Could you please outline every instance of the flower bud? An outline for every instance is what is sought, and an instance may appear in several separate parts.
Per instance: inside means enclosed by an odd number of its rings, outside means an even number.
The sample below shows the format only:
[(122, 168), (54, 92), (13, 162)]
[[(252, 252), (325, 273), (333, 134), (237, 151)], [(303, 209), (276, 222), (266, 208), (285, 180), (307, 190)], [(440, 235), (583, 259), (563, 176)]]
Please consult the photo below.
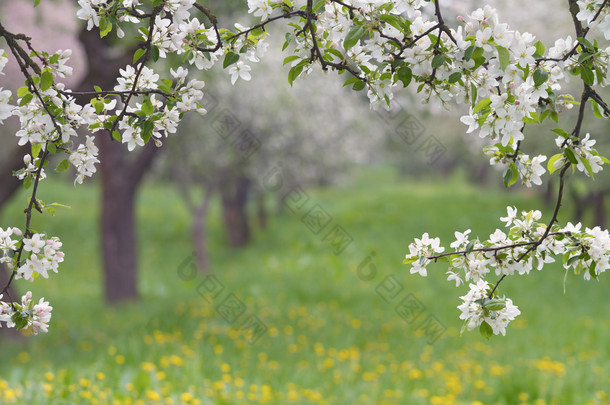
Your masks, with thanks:
[(19, 228), (15, 227), (13, 227), (12, 230), (13, 234), (17, 236), (22, 236), (22, 232)]
[(27, 165), (29, 165), (31, 162), (31, 156), (28, 154), (26, 154), (23, 158), (24, 163)]
[(459, 17), (458, 15), (456, 19), (460, 22), (464, 22), (465, 21), (464, 17), (460, 15)]

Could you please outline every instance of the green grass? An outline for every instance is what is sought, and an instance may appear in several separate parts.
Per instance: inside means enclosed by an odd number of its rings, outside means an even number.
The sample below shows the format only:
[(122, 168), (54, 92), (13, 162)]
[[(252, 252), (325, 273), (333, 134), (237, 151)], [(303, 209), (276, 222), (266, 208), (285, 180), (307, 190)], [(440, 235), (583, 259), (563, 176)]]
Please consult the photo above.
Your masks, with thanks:
[[(446, 281), (443, 265), (431, 267), (427, 279), (412, 274), (401, 263), (409, 243), (424, 232), (439, 236), (446, 247), (453, 239), (453, 231), (470, 228), (482, 237), (496, 228), (507, 204), (530, 210), (539, 203), (532, 195), (478, 189), (456, 178), (426, 183), (399, 180), (388, 169), (363, 173), (340, 188), (307, 191), (310, 199), (297, 214), (285, 209), (281, 215), (272, 216), (267, 230), (255, 229), (253, 242), (241, 251), (226, 248), (216, 205), (212, 209), (210, 250), (212, 271), (185, 281), (178, 271), (190, 258), (189, 215), (171, 186), (147, 184), (138, 202), (141, 301), (107, 309), (101, 298), (101, 268), (98, 249), (96, 188), (92, 186), (78, 187), (54, 181), (43, 184), (41, 199), (68, 203), (74, 209), (59, 211), (55, 217), (36, 217), (35, 227), (62, 238), (67, 258), (58, 275), (17, 286), (49, 299), (54, 307), (49, 333), (13, 342), (3, 341), (0, 368), (0, 403), (48, 404), (260, 404), (608, 404), (610, 319), (607, 281), (587, 282), (569, 274), (566, 295), (562, 291), (563, 269), (551, 266), (530, 276), (508, 278), (501, 290), (512, 298), (523, 314), (509, 326), (507, 336), (486, 340), (473, 331), (460, 336), (459, 297), (467, 291)], [(333, 217), (328, 227), (316, 235), (300, 219), (317, 204)], [(233, 323), (224, 319), (216, 309), (230, 295), (246, 306), (243, 314)], [(353, 240), (339, 255), (325, 237), (326, 230), (340, 225)], [(239, 325), (254, 314), (268, 330), (251, 345)], [(405, 298), (423, 305), (420, 317), (409, 324), (394, 309)], [(431, 315), (447, 329), (436, 341), (419, 325)], [(18, 225), (24, 220), (16, 203), (3, 214), (3, 225)], [(216, 298), (204, 298), (197, 292), (213, 280), (225, 287)], [(403, 290), (387, 302), (377, 292), (384, 286)]]

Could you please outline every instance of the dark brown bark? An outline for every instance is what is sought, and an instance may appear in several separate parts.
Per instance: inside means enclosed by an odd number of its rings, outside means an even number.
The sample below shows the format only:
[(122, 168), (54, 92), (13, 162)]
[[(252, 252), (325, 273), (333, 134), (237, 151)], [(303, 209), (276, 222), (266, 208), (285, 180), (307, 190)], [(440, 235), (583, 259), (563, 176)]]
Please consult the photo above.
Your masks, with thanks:
[(250, 239), (250, 231), (246, 209), (250, 185), (250, 181), (244, 174), (237, 174), (227, 171), (221, 175), (221, 180), (220, 188), (222, 211), (224, 221), (227, 234), (228, 241), (231, 247), (239, 247), (248, 243)]
[(258, 224), (261, 229), (266, 229), (268, 220), (268, 215), (265, 203), (265, 196), (262, 192), (258, 192), (256, 200), (257, 208), (257, 214)]
[(194, 218), (192, 230), (195, 247), (194, 251), (196, 255), (197, 265), (200, 271), (206, 272), (209, 268), (209, 260), (207, 246), (207, 222), (209, 207), (213, 191), (211, 187), (209, 187), (204, 190), (204, 195), (201, 203), (193, 212)]
[(128, 159), (127, 153), (122, 145), (112, 139), (109, 135), (98, 138), (98, 144), (100, 151), (102, 186), (102, 207), (101, 218), (102, 240), (102, 252), (105, 274), (105, 295), (107, 302), (112, 303), (129, 300), (137, 298), (137, 257), (135, 227), (135, 202), (137, 189), (147, 169), (153, 161), (157, 148), (151, 143), (147, 144), (137, 157), (132, 161)]
[(607, 221), (605, 209), (605, 191), (602, 190), (595, 193), (593, 197), (593, 204), (594, 224), (600, 227), (605, 230)]
[[(16, 148), (13, 153), (0, 163), (0, 212), (11, 198), (19, 189), (21, 182), (15, 177), (11, 175), (13, 171), (24, 167), (23, 157), (29, 150), (24, 147)], [(0, 263), (0, 290), (5, 288), (9, 281), (11, 272), (4, 265)], [(4, 327), (0, 329), (0, 338), (18, 338), (22, 336), (18, 331), (12, 328), (6, 328)], [(14, 301), (18, 295), (12, 282), (7, 291), (1, 299), (6, 302), (10, 301), (9, 295)]]
[(25, 166), (23, 160), (24, 155), (30, 150), (25, 147), (18, 147), (13, 153), (0, 163), (0, 209), (8, 201), (19, 188), (21, 186), (22, 182), (12, 175), (13, 171), (21, 169)]
[[(158, 148), (151, 142), (138, 153), (129, 153), (123, 145), (113, 140), (107, 131), (97, 133), (96, 142), (100, 150), (102, 186), (102, 206), (101, 219), (102, 241), (102, 254), (104, 266), (105, 294), (107, 302), (116, 303), (137, 298), (137, 258), (135, 228), (135, 203), (137, 189), (144, 175), (156, 156)], [(131, 62), (130, 51), (118, 58), (111, 58), (107, 41), (99, 38), (99, 34), (94, 31), (86, 31), (84, 28), (79, 37), (85, 48), (89, 67), (87, 75), (79, 87), (79, 91), (91, 91), (96, 83), (103, 88), (112, 88), (119, 69)]]

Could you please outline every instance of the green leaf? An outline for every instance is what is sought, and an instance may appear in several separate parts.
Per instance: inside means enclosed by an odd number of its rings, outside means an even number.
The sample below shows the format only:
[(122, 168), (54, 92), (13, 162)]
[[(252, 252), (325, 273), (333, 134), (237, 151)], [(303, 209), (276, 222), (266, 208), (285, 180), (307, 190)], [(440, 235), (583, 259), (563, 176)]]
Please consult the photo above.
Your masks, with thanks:
[(498, 311), (503, 309), (507, 306), (504, 299), (499, 299), (495, 298), (493, 299), (488, 299), (483, 306), (487, 309), (493, 311)]
[(479, 111), (485, 108), (491, 104), (491, 101), (489, 97), (480, 101), (473, 109), (473, 114), (475, 114)]
[(541, 41), (537, 41), (534, 45), (536, 49), (535, 53), (539, 56), (542, 57), (544, 56), (545, 50), (545, 46)]
[(439, 54), (435, 55), (432, 61), (432, 68), (438, 68), (442, 66), (445, 61), (445, 59), (443, 55), (442, 54)]
[(300, 58), (300, 57), (296, 55), (292, 55), (287, 57), (286, 57), (283, 62), (283, 65), (287, 65), (286, 64), (291, 62), (295, 60)]
[(134, 64), (144, 55), (146, 51), (144, 48), (141, 48), (135, 51), (133, 58), (133, 62)]
[(65, 172), (70, 166), (68, 159), (63, 159), (57, 166), (55, 170), (57, 173)]
[(54, 154), (58, 151), (57, 150), (56, 146), (54, 142), (48, 142), (47, 145), (47, 150), (50, 154)]
[(50, 70), (46, 69), (42, 71), (40, 78), (40, 90), (45, 91), (49, 89), (53, 83), (53, 76)]
[(299, 76), (303, 69), (303, 66), (300, 64), (293, 67), (289, 70), (288, 77), (288, 81), (291, 86), (292, 86), (295, 79)]
[(478, 92), (476, 87), (472, 82), (470, 87), (471, 93), (471, 105), (474, 109), (475, 105), (475, 103), (477, 99), (478, 95)]
[(536, 87), (537, 87), (546, 82), (548, 78), (548, 73), (542, 69), (538, 69), (534, 72), (533, 77), (534, 83)]
[(471, 241), (467, 244), (465, 251), (467, 252), (465, 253), (471, 253), (473, 249), (474, 245), (474, 243), (475, 242)]
[(358, 43), (360, 39), (364, 34), (366, 29), (362, 26), (358, 25), (351, 29), (345, 37), (343, 45), (345, 50), (348, 50)]
[(35, 159), (39, 156), (40, 150), (41, 152), (42, 147), (40, 143), (35, 143), (31, 145), (31, 154), (34, 159)]
[(122, 142), (121, 135), (118, 130), (114, 130), (112, 133), (112, 138), (118, 142)]
[(505, 70), (508, 65), (510, 61), (510, 56), (509, 51), (505, 48), (501, 46), (497, 45), (496, 47), (498, 54), (500, 65), (501, 70)]
[(33, 98), (33, 96), (31, 93), (27, 93), (19, 102), (19, 106), (23, 106), (30, 102)]
[(587, 85), (591, 86), (594, 84), (595, 78), (594, 74), (590, 67), (588, 66), (581, 66), (581, 69), (580, 74), (582, 79)]
[(547, 168), (549, 172), (549, 174), (551, 174), (557, 170), (559, 169), (554, 167), (555, 162), (556, 162), (562, 158), (563, 158), (563, 154), (556, 154), (550, 158), (547, 164)]
[(104, 37), (112, 31), (112, 23), (107, 20), (109, 19), (103, 18), (99, 20), (100, 36), (102, 38)]
[(568, 147), (568, 148), (565, 149), (564, 152), (565, 155), (572, 164), (577, 165), (578, 161), (572, 149)]
[(406, 258), (403, 260), (403, 264), (409, 264), (413, 263), (418, 260), (419, 260), (419, 257), (409, 257), (411, 258)]
[(582, 37), (578, 37), (577, 39), (580, 44), (586, 49), (593, 50), (594, 48), (594, 47), (586, 38)]
[(589, 160), (587, 158), (583, 158), (580, 160), (585, 167), (589, 175), (593, 180), (594, 177), (594, 173), (590, 164)]
[(408, 87), (412, 79), (412, 70), (407, 66), (403, 66), (397, 71), (396, 75), (397, 79), (401, 81), (403, 83), (403, 87)]
[(363, 90), (364, 89), (366, 85), (364, 81), (359, 80), (359, 81), (355, 83), (352, 87), (352, 90), (357, 91)]
[(158, 61), (160, 54), (159, 49), (158, 47), (153, 45), (150, 49), (150, 54), (153, 61)]
[(26, 86), (22, 87), (20, 87), (17, 92), (17, 97), (20, 98), (24, 97), (25, 95), (30, 94), (29, 88)]
[(527, 124), (537, 124), (540, 122), (540, 118), (538, 114), (539, 113), (533, 112), (530, 113), (530, 118), (526, 117), (522, 119), (523, 122)]
[(594, 100), (592, 100), (592, 109), (595, 117), (600, 119), (604, 117), (598, 103)]
[(551, 131), (565, 138), (567, 138), (571, 135), (569, 133), (561, 128), (556, 128)]
[(398, 17), (394, 15), (390, 14), (381, 14), (379, 18), (380, 20), (385, 22), (391, 25), (397, 29), (402, 32), (404, 32), (404, 27), (402, 26)]
[(151, 98), (146, 98), (143, 103), (141, 109), (141, 110), (145, 115), (149, 115), (153, 114), (154, 110), (154, 108), (150, 99)]
[(518, 174), (518, 170), (514, 163), (511, 163), (509, 167), (506, 171), (504, 175), (504, 184), (505, 188), (508, 188), (515, 184), (518, 179), (519, 175)]
[(448, 82), (452, 84), (457, 82), (461, 79), (462, 75), (462, 73), (460, 72), (455, 72), (451, 74), (448, 79)]
[(491, 326), (485, 321), (483, 321), (480, 326), (479, 331), (480, 329), (480, 334), (484, 337), (488, 339), (492, 336), (493, 336), (493, 330)]
[(475, 45), (472, 45), (468, 48), (467, 48), (464, 54), (464, 59), (465, 61), (469, 61), (471, 58), (476, 47)]
[(235, 63), (240, 59), (239, 55), (233, 52), (228, 52), (225, 56), (223, 63), (223, 68), (225, 69), (229, 66)]
[(33, 183), (33, 178), (30, 176), (26, 176), (23, 181), (23, 184), (25, 189), (29, 189)]

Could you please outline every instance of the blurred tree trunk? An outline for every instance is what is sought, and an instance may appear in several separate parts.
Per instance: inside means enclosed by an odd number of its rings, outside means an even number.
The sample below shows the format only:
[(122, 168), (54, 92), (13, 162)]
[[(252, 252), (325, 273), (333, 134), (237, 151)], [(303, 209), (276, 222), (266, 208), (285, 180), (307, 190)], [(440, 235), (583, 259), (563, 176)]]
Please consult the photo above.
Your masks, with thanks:
[(594, 225), (599, 226), (605, 230), (607, 221), (605, 209), (605, 196), (606, 190), (600, 190), (593, 195), (594, 222)]
[(195, 218), (193, 222), (193, 229), (192, 229), (195, 246), (195, 251), (198, 269), (204, 272), (208, 270), (209, 266), (209, 262), (207, 244), (207, 221), (210, 202), (213, 194), (213, 190), (211, 186), (204, 187), (204, 194), (201, 203), (198, 207), (194, 207), (193, 213)]
[(257, 207), (257, 214), (258, 224), (260, 228), (265, 229), (267, 226), (268, 219), (268, 215), (265, 203), (265, 196), (262, 191), (258, 191), (256, 199)]
[(220, 188), (222, 211), (224, 221), (227, 233), (228, 240), (231, 247), (239, 247), (244, 245), (250, 241), (250, 231), (246, 209), (251, 182), (243, 173), (236, 173), (230, 170), (225, 170), (220, 177)]
[[(28, 152), (28, 148), (24, 147), (19, 147), (4, 160), (0, 164), (0, 214), (8, 201), (19, 189), (21, 182), (15, 177), (11, 175), (13, 171), (24, 167), (23, 156)], [(10, 278), (11, 272), (0, 262), (0, 289), (4, 289)], [(4, 337), (13, 338), (19, 338), (21, 335), (16, 329), (4, 327), (0, 329), (0, 338)], [(2, 298), (2, 301), (9, 302), (9, 295), (15, 300), (18, 295), (12, 283)], [(18, 225), (16, 224), (5, 224), (8, 225)]]
[[(105, 282), (105, 295), (107, 302), (114, 303), (137, 298), (137, 256), (135, 230), (135, 202), (137, 190), (144, 176), (158, 153), (153, 143), (149, 143), (138, 153), (128, 153), (122, 145), (114, 140), (107, 131), (100, 131), (96, 139), (100, 152), (102, 187), (102, 207), (101, 220), (102, 242)], [(117, 71), (131, 62), (131, 52), (126, 52), (117, 58), (112, 58), (107, 40), (100, 39), (98, 33), (83, 28), (79, 38), (85, 48), (88, 62), (88, 73), (79, 86), (79, 91), (92, 91), (94, 83), (108, 89), (114, 87)]]

